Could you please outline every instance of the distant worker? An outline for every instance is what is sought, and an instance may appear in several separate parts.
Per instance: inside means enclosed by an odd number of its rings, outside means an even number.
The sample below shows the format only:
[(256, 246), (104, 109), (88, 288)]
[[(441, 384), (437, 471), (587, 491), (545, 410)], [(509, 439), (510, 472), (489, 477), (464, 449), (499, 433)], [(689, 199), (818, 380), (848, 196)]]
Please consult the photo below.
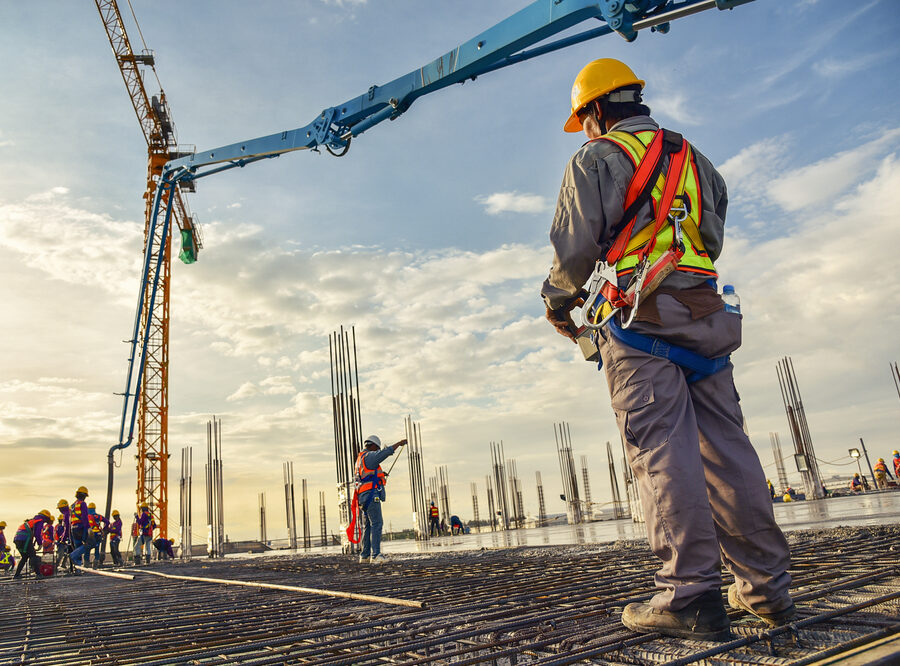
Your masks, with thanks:
[(76, 501), (70, 506), (71, 536), (73, 549), (70, 555), (70, 559), (73, 564), (77, 566), (82, 566), (83, 557), (88, 549), (89, 529), (88, 506), (85, 500), (88, 495), (88, 489), (84, 486), (80, 486), (76, 492)]
[(440, 532), (442, 536), (446, 533), (447, 529), (446, 523), (444, 518), (442, 517), (440, 521)]
[(429, 536), (435, 536), (435, 533), (440, 534), (440, 525), (439, 510), (432, 501), (429, 508)]
[(7, 544), (5, 533), (5, 529), (7, 525), (5, 521), (0, 521), (0, 553), (6, 548)]
[(136, 565), (142, 564), (141, 555), (141, 550), (144, 550), (145, 563), (149, 564), (151, 557), (151, 545), (153, 541), (153, 531), (156, 526), (151, 514), (148, 504), (145, 502), (140, 505), (140, 514), (137, 519), (139, 533), (136, 539), (134, 549), (134, 561)]
[(156, 549), (158, 553), (158, 559), (164, 560), (167, 559), (174, 559), (175, 556), (173, 548), (173, 541), (160, 537), (153, 541), (153, 545)]
[[(356, 483), (354, 502), (362, 512), (364, 524), (359, 561), (380, 564), (386, 559), (381, 552), (381, 540), (383, 523), (381, 503), (386, 499), (385, 488), (386, 476), (379, 463), (394, 454), (396, 450), (407, 444), (407, 440), (403, 439), (390, 446), (382, 448), (380, 438), (375, 435), (369, 435), (364, 442), (364, 448), (358, 455), (355, 466), (355, 479)], [(355, 525), (351, 524), (348, 534)]]
[(770, 496), (774, 501), (775, 495), (775, 490), (773, 485), (770, 480), (766, 480), (767, 485), (770, 495)]
[(42, 550), (42, 554), (53, 554), (54, 552), (55, 541), (54, 536), (54, 523), (51, 515), (50, 520), (46, 521), (42, 529), (41, 540)]
[[(722, 600), (722, 562), (737, 578), (728, 593), (730, 606), (752, 613), (772, 625), (786, 624), (796, 613), (789, 592), (789, 547), (776, 523), (761, 464), (746, 434), (728, 355), (741, 345), (741, 315), (718, 296), (714, 263), (722, 249), (727, 198), (725, 181), (708, 159), (674, 132), (661, 130), (642, 101), (643, 82), (620, 60), (603, 59), (591, 62), (576, 76), (565, 131), (583, 131), (588, 141), (572, 157), (565, 172), (550, 233), (555, 254), (549, 275), (542, 288), (547, 318), (560, 334), (575, 342), (575, 328), (569, 313), (582, 302), (583, 288), (597, 268), (595, 285), (603, 288), (587, 316), (596, 324), (609, 320), (596, 337), (616, 418), (640, 492), (651, 550), (663, 561), (655, 580), (658, 593), (647, 603), (627, 604), (621, 619), (630, 630), (705, 640), (728, 640), (730, 623)], [(633, 313), (624, 299), (629, 282), (646, 287)]]
[(860, 473), (854, 473), (849, 485), (850, 490), (857, 493), (863, 491), (863, 484), (860, 478)]
[(888, 485), (887, 478), (893, 478), (883, 458), (879, 458), (873, 468), (876, 485), (877, 488), (882, 489), (887, 489)]
[(0, 548), (0, 570), (7, 572), (12, 572), (15, 566), (15, 559), (11, 552), (10, 546), (7, 545)]
[(91, 565), (93, 568), (97, 568), (102, 564), (101, 549), (103, 539), (103, 535), (106, 528), (106, 521), (104, 516), (96, 511), (96, 507), (94, 503), (90, 503), (88, 507), (89, 516), (88, 514), (91, 537), (92, 560)]
[(787, 503), (794, 501), (794, 498), (792, 494), (788, 492), (785, 492), (782, 497), (782, 502)]
[(54, 529), (54, 538), (56, 549), (56, 567), (59, 568), (65, 561), (69, 552), (69, 539), (66, 516), (60, 512), (57, 519), (57, 523)]
[(453, 514), (450, 519), (450, 527), (452, 535), (463, 534), (464, 532), (464, 528), (462, 523), (459, 517)]
[(48, 522), (52, 523), (52, 516), (48, 510), (44, 509), (37, 514), (31, 519), (25, 521), (18, 529), (14, 537), (14, 543), (20, 554), (21, 558), (15, 571), (14, 578), (19, 578), (26, 562), (30, 563), (33, 573), (39, 578), (43, 577), (40, 569), (41, 561), (37, 554), (37, 549), (41, 544), (44, 527)]
[(894, 475), (896, 479), (900, 480), (900, 452), (897, 450), (893, 450), (892, 454), (893, 458)]
[(110, 545), (110, 552), (114, 566), (124, 566), (124, 561), (120, 552), (119, 548), (122, 536), (122, 522), (119, 510), (112, 510), (112, 520), (109, 525)]

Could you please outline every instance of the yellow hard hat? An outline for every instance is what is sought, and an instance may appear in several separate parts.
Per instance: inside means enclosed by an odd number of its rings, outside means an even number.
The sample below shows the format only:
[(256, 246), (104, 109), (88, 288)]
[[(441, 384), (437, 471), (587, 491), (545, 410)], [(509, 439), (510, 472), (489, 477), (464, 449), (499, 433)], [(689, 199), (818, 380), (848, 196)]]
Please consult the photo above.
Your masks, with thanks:
[(143, 509), (145, 508), (149, 508), (149, 504), (145, 502), (144, 502), (140, 504), (140, 508)]
[(65, 520), (65, 516), (61, 514), (60, 514), (57, 519), (57, 520), (61, 522)]
[(858, 473), (854, 473), (854, 478), (859, 478), (860, 474)]
[(96, 507), (95, 503), (89, 503), (88, 505), (88, 509), (96, 509)]
[(113, 510), (112, 512), (112, 516), (119, 516), (120, 514), (121, 513), (117, 510)]
[(590, 102), (612, 91), (625, 86), (638, 84), (643, 89), (645, 82), (637, 78), (633, 71), (624, 63), (615, 59), (605, 58), (592, 61), (581, 70), (577, 76), (573, 85), (571, 95), (571, 113), (564, 126), (565, 132), (577, 132), (582, 130), (582, 123), (576, 114)]
[(7, 525), (8, 524), (4, 521), (0, 521), (0, 528), (5, 528)]
[(884, 462), (884, 459), (883, 458), (879, 458), (878, 461), (879, 462)]
[(892, 450), (892, 455), (895, 456), (896, 456), (900, 455), (900, 451), (899, 453), (898, 450), (894, 450), (893, 452)]
[(59, 509), (70, 506), (68, 504), (68, 503), (65, 499), (60, 499), (57, 505), (57, 508)]
[(52, 520), (52, 515), (49, 510), (45, 509), (41, 511), (40, 510), (39, 515), (42, 515), (51, 520)]
[(86, 487), (85, 486), (81, 486), (76, 490), (76, 494), (81, 493), (88, 495), (88, 491)]

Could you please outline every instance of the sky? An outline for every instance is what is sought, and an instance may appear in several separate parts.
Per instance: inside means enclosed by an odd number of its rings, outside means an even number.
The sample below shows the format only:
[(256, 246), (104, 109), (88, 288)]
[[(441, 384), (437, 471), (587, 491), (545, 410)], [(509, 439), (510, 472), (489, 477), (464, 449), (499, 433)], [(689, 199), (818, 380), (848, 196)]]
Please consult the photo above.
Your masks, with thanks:
[[(526, 512), (537, 513), (536, 471), (542, 472), (549, 513), (564, 511), (552, 424), (569, 422), (576, 459), (588, 456), (592, 499), (610, 501), (606, 441), (621, 449), (604, 377), (546, 323), (539, 292), (552, 260), (548, 232), (563, 169), (584, 138), (563, 132), (573, 77), (592, 58), (619, 57), (647, 82), (645, 98), (661, 125), (683, 132), (726, 176), (730, 200), (720, 282), (734, 284), (742, 300), (744, 346), (732, 356), (748, 429), (768, 475), (776, 478), (768, 433), (778, 432), (786, 454), (792, 446), (776, 375), (778, 359), (792, 357), (823, 476), (848, 475), (857, 468), (846, 452), (863, 437), (874, 462), (899, 445), (900, 404), (888, 363), (898, 360), (900, 211), (899, 6), (891, 0), (864, 2), (758, 0), (729, 12), (710, 11), (674, 22), (668, 35), (642, 33), (633, 44), (610, 35), (499, 71), (420, 99), (397, 121), (381, 124), (357, 139), (345, 158), (302, 151), (201, 180), (189, 201), (203, 228), (204, 248), (194, 266), (173, 262), (169, 385), (170, 513), (176, 520), (179, 449), (194, 447), (194, 542), (206, 541), (203, 478), (207, 421), (215, 414), (223, 423), (226, 531), (231, 539), (258, 538), (257, 496), (267, 493), (269, 538), (285, 537), (281, 463), (293, 460), (296, 478), (309, 480), (311, 513), (317, 517), (318, 491), (326, 491), (329, 531), (337, 531), (327, 334), (343, 325), (357, 330), (363, 430), (390, 442), (401, 439), (406, 415), (421, 423), (426, 476), (447, 465), (452, 509), (467, 521), (472, 515), (470, 483), (476, 481), (483, 516), (491, 441), (502, 441), (522, 480)], [(87, 485), (99, 507), (105, 503), (106, 451), (117, 441), (127, 354), (141, 266), (146, 146), (97, 13), (90, 4), (53, 0), (41, 3), (3, 3), (0, 14), (0, 395), (0, 518), (14, 524)], [(523, 0), (442, 3), (312, 0), (290, 3), (132, 1), (183, 142), (202, 150), (306, 125), (316, 114), (431, 61), (528, 4)], [(390, 479), (384, 520), (394, 530), (413, 526), (405, 453)], [(113, 504), (127, 515), (135, 501), (134, 447), (120, 455)], [(143, 46), (129, 14), (127, 28), (137, 51)], [(789, 461), (789, 478), (798, 487), (801, 479)]]

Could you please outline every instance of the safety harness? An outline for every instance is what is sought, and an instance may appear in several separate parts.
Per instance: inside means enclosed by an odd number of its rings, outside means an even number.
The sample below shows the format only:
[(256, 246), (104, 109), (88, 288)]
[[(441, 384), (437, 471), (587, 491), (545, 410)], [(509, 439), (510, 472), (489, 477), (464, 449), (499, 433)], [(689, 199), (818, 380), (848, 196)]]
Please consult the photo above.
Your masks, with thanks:
[[(596, 262), (582, 310), (583, 325), (590, 330), (595, 344), (597, 331), (605, 327), (622, 343), (651, 355), (666, 359), (683, 368), (689, 384), (714, 374), (727, 366), (730, 356), (710, 359), (684, 348), (654, 337), (627, 330), (633, 321), (642, 298), (650, 294), (676, 269), (706, 276), (714, 280), (717, 275), (703, 243), (699, 230), (700, 203), (696, 172), (691, 147), (680, 134), (664, 129), (655, 131), (647, 144), (636, 136), (625, 132), (612, 132), (601, 138), (617, 145), (634, 162), (635, 170), (626, 192), (622, 221), (614, 231), (614, 240), (603, 257)], [(638, 213), (649, 200), (654, 211), (654, 221), (634, 233)], [(630, 317), (620, 325), (615, 316), (622, 308), (631, 308)], [(619, 278), (630, 274), (631, 278), (626, 289), (619, 288)], [(669, 162), (666, 174), (662, 172), (667, 157)], [(668, 240), (668, 247), (657, 245)], [(690, 260), (683, 261), (687, 252)]]

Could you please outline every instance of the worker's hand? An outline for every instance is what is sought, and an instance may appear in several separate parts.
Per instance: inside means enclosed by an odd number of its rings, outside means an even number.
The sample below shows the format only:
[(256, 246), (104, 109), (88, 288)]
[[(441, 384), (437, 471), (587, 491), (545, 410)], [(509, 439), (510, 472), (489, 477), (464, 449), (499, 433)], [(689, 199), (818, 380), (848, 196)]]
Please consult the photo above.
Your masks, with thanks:
[(577, 306), (583, 305), (584, 301), (581, 297), (570, 301), (566, 304), (556, 309), (546, 308), (546, 319), (553, 325), (557, 332), (575, 343), (575, 335), (577, 328), (571, 318), (570, 314), (572, 309)]
[(394, 444), (394, 449), (404, 446), (408, 444), (408, 440), (405, 438), (401, 440)]

